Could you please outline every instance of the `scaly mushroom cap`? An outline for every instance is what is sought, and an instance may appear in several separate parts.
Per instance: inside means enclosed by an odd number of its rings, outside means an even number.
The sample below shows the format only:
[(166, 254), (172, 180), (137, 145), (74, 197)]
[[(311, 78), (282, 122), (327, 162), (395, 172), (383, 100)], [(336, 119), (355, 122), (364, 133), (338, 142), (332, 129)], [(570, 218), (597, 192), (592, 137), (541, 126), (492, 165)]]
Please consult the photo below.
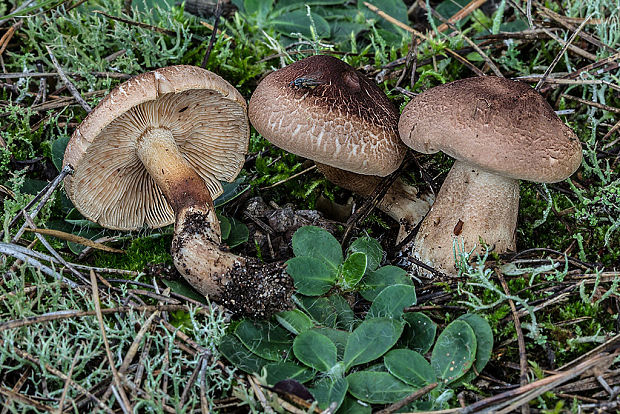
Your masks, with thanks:
[(335, 167), (360, 174), (385, 176), (396, 170), (403, 160), (406, 150), (397, 134), (398, 112), (380, 88), (345, 62), (330, 56), (318, 55), (303, 59), (270, 74), (258, 85), (250, 100), (249, 107), (249, 118), (256, 130), (273, 144), (295, 154)]
[(430, 89), (417, 96), (405, 107), (399, 122), (399, 131), (401, 139), (414, 150), (425, 153), (441, 151), (454, 158), (481, 169), (507, 177), (549, 183), (564, 180), (580, 166), (582, 155), (580, 142), (574, 132), (560, 120), (546, 100), (532, 88), (524, 83), (493, 76), (486, 76), (459, 80)]
[(87, 218), (109, 228), (125, 230), (137, 229), (145, 224), (151, 227), (160, 227), (175, 222), (172, 209), (136, 154), (136, 141), (148, 130), (162, 128), (171, 132), (183, 157), (205, 182), (213, 199), (223, 193), (219, 180), (232, 181), (242, 168), (249, 137), (245, 100), (236, 89), (218, 75), (198, 67), (177, 65), (141, 74), (118, 86), (107, 95), (76, 129), (67, 146), (63, 164), (71, 164), (76, 171), (65, 179), (66, 191), (78, 210)]

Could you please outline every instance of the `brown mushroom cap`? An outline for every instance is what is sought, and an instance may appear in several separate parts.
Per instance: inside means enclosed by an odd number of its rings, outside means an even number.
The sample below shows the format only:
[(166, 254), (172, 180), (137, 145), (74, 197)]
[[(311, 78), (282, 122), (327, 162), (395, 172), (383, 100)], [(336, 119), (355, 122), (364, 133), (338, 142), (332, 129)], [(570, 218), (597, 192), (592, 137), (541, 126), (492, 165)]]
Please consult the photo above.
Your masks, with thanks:
[(71, 164), (75, 169), (74, 175), (65, 179), (66, 191), (78, 210), (86, 217), (108, 228), (127, 230), (140, 228), (145, 224), (151, 227), (160, 227), (174, 222), (174, 214), (163, 194), (136, 154), (136, 141), (151, 129), (164, 129), (170, 131), (182, 156), (204, 181), (214, 199), (223, 192), (219, 180), (232, 181), (242, 168), (249, 137), (245, 100), (234, 87), (214, 73), (197, 67), (179, 65), (159, 69), (139, 75), (118, 86), (107, 95), (76, 129), (65, 150), (64, 165)]
[(454, 158), (481, 169), (511, 178), (550, 183), (566, 179), (580, 166), (582, 155), (580, 141), (572, 130), (561, 121), (544, 98), (527, 84), (498, 77), (487, 76), (459, 80), (430, 89), (415, 97), (405, 108), (400, 118), (399, 129), (401, 139), (414, 150), (425, 153), (441, 151)]
[[(397, 134), (398, 112), (380, 88), (345, 62), (330, 56), (319, 55), (309, 57), (269, 74), (258, 86), (250, 99), (249, 108), (249, 118), (256, 130), (272, 143), (288, 151), (324, 164), (359, 174), (385, 176), (396, 170), (403, 160), (406, 150)], [(319, 85), (304, 85), (304, 79), (313, 81)]]

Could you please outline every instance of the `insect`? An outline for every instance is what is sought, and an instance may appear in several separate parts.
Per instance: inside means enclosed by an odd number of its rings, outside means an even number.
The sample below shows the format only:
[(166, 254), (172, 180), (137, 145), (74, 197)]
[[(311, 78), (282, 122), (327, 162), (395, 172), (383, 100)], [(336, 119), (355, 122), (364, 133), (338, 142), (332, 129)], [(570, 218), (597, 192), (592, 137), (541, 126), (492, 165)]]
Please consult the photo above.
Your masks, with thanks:
[(299, 77), (289, 83), (289, 86), (295, 89), (305, 88), (310, 89), (312, 89), (319, 85), (323, 84), (324, 82), (316, 80), (316, 79), (309, 78)]

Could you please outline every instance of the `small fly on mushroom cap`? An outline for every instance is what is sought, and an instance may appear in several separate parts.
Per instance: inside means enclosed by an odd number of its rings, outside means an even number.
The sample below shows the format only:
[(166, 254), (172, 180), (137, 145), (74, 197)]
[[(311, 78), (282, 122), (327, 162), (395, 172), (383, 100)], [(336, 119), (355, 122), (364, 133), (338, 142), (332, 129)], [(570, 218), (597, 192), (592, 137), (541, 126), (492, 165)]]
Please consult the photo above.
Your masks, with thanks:
[(66, 192), (76, 207), (85, 217), (109, 228), (125, 230), (139, 229), (143, 226), (159, 227), (176, 222), (171, 251), (175, 265), (186, 280), (202, 294), (222, 303), (234, 312), (254, 316), (264, 316), (287, 307), (293, 286), (281, 266), (262, 266), (254, 260), (237, 256), (220, 249), (220, 229), (212, 200), (223, 192), (219, 180), (232, 181), (243, 167), (249, 139), (249, 128), (245, 101), (238, 91), (218, 75), (197, 67), (178, 65), (141, 74), (118, 86), (107, 95), (77, 128), (67, 146), (63, 163), (74, 166), (75, 173), (65, 179)]
[[(364, 196), (370, 195), (383, 177), (395, 171), (400, 165), (406, 153), (406, 148), (398, 137), (398, 111), (380, 88), (345, 62), (331, 56), (315, 55), (296, 62), (266, 76), (254, 91), (249, 104), (249, 115), (251, 123), (261, 135), (275, 145), (295, 154), (314, 160), (323, 174), (335, 184)], [(404, 228), (414, 228), (430, 208), (429, 201), (416, 199), (417, 189), (398, 179), (388, 191), (378, 207), (402, 224), (400, 234), (404, 238)]]
[(442, 151), (456, 159), (429, 213), (422, 223), (414, 243), (413, 257), (441, 271), (452, 274), (456, 273), (453, 243), (456, 239), (463, 239), (465, 252), (476, 247), (480, 253), (480, 239), (501, 253), (515, 249), (515, 231), (517, 221), (520, 179), (546, 183), (558, 182), (567, 178), (580, 166), (582, 154), (580, 141), (571, 129), (560, 120), (546, 100), (531, 87), (523, 83), (502, 78), (489, 76), (460, 80), (430, 89), (418, 95), (405, 107), (399, 122), (399, 132), (402, 140), (414, 150), (429, 154)]

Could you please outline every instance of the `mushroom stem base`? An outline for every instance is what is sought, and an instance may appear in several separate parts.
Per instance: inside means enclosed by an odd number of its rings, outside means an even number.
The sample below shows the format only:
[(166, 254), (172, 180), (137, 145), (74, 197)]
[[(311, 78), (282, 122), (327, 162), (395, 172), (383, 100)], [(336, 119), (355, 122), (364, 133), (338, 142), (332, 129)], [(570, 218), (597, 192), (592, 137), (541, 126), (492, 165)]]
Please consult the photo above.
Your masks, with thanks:
[[(474, 253), (481, 253), (483, 243), (492, 248), (494, 252), (501, 253), (515, 249), (515, 231), (517, 222), (519, 195), (519, 181), (503, 177), (477, 169), (463, 162), (456, 161), (445, 180), (435, 202), (427, 216), (422, 223), (414, 243), (413, 257), (442, 272), (449, 274), (457, 274), (456, 262), (457, 252), (461, 251), (468, 252), (475, 248)], [(424, 274), (431, 276), (430, 272), (419, 269)]]
[[(292, 307), (290, 298), (293, 292), (293, 282), (286, 273), (282, 264), (265, 264), (255, 259), (247, 258), (230, 253), (220, 246), (220, 235), (218, 222), (213, 209), (203, 210), (191, 207), (183, 209), (179, 212), (171, 249), (175, 266), (190, 285), (203, 295), (221, 304), (236, 314), (253, 317), (266, 318), (279, 311)], [(217, 228), (211, 223), (216, 223)]]

